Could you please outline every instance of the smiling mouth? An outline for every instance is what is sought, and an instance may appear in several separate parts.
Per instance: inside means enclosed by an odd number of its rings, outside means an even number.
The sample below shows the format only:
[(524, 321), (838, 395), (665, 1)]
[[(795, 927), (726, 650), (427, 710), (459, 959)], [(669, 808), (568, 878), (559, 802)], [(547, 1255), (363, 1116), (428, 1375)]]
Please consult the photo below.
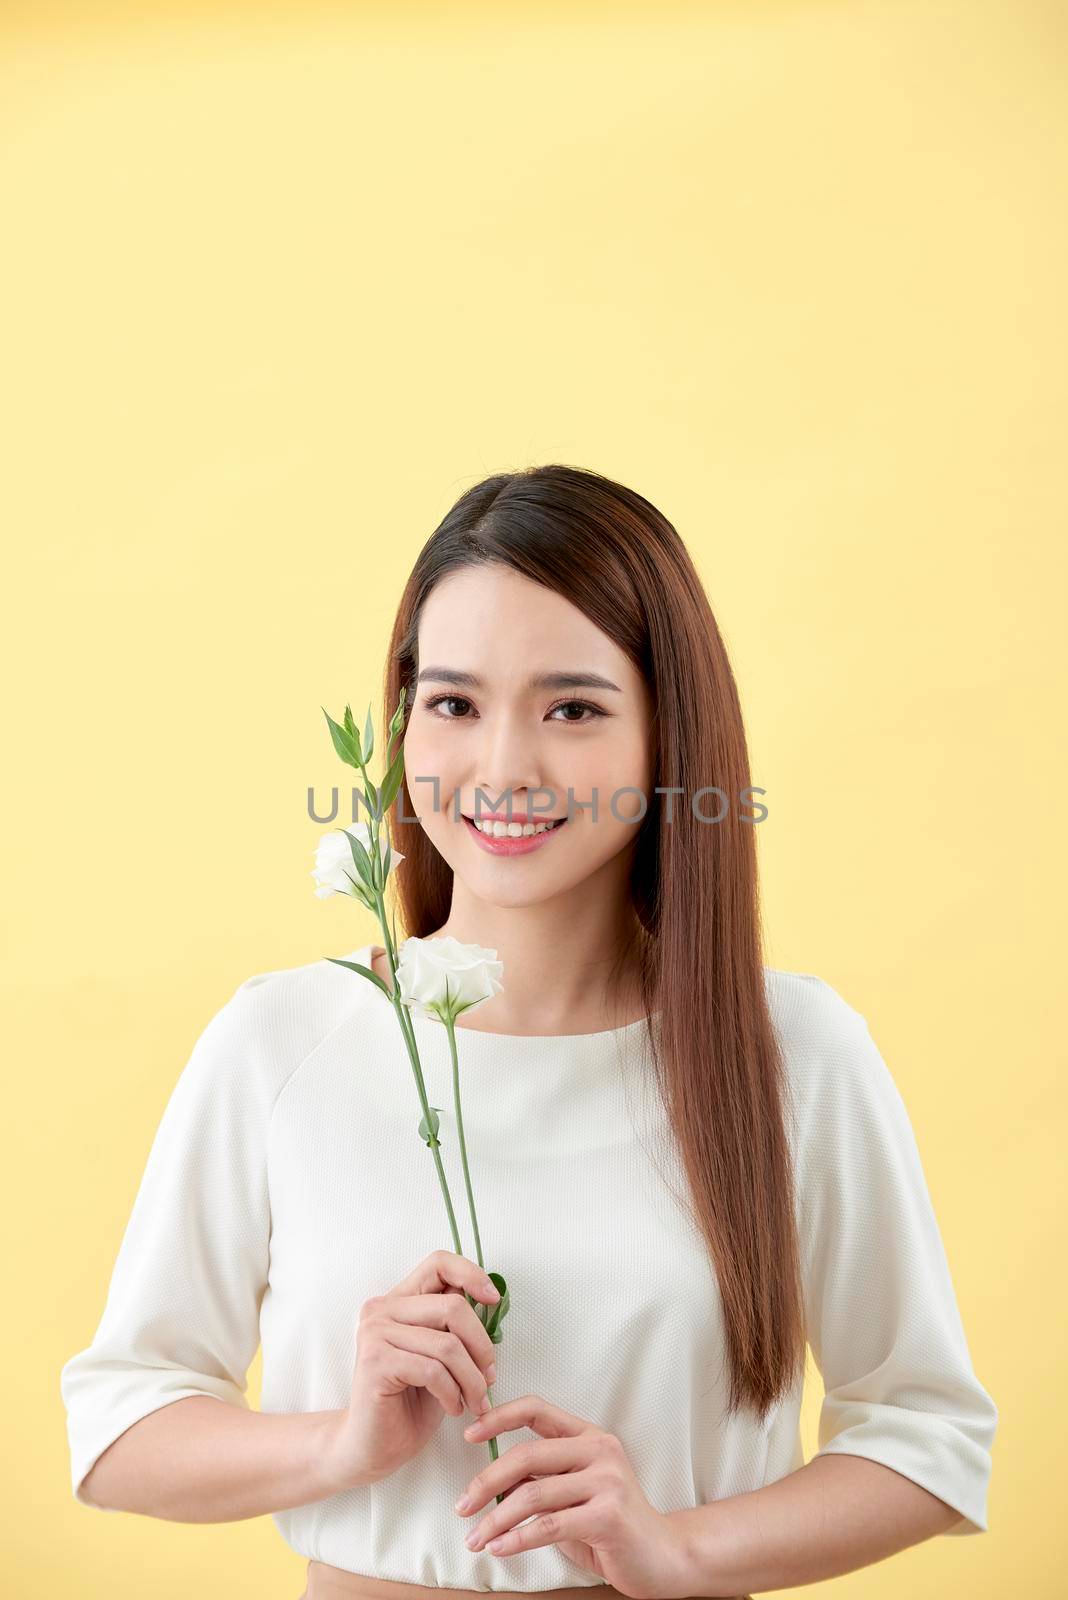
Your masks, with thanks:
[(467, 821), (486, 836), (492, 838), (509, 838), (530, 837), (559, 828), (566, 823), (567, 818), (545, 819), (541, 821), (521, 823), (517, 821), (509, 822), (477, 818), (462, 814)]

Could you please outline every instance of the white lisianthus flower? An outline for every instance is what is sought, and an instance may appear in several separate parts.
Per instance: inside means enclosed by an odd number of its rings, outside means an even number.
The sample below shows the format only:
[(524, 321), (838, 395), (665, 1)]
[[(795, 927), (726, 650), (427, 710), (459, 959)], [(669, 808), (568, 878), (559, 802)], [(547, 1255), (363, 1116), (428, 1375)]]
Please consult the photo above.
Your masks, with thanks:
[[(356, 867), (347, 835), (351, 835), (359, 841), (370, 856), (371, 852), (370, 830), (366, 822), (358, 822), (323, 835), (315, 852), (316, 864), (310, 874), (317, 880), (316, 897), (323, 898), (336, 894), (347, 894), (356, 898), (373, 909)], [(393, 848), (390, 857), (390, 870), (405, 857)], [(379, 838), (379, 857), (384, 861), (386, 839), (383, 831)]]
[(409, 937), (400, 948), (397, 966), (397, 980), (402, 1001), (418, 1014), (449, 1023), (463, 1012), (480, 1004), (502, 991), (503, 963), (496, 958), (496, 951), (473, 944), (465, 944), (450, 936), (432, 938)]

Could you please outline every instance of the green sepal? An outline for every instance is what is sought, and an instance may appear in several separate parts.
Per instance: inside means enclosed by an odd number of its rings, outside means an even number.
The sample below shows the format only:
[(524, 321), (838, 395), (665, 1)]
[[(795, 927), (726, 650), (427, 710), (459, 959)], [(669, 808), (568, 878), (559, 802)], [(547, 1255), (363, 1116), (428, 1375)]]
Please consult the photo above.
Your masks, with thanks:
[(483, 1307), (488, 1314), (485, 1321), (486, 1330), (494, 1344), (500, 1344), (502, 1340), (500, 1325), (510, 1306), (509, 1291), (504, 1277), (499, 1272), (488, 1272), (488, 1276), (500, 1293), (500, 1299), (495, 1305)]
[(428, 1129), (426, 1117), (421, 1118), (419, 1125), (419, 1132), (420, 1136), (428, 1146), (440, 1146), (440, 1141), (437, 1137), (440, 1126), (438, 1112), (442, 1109), (431, 1106), (430, 1111), (430, 1125)]
[(365, 723), (363, 743), (363, 760), (365, 765), (369, 765), (374, 749), (374, 730), (371, 709), (369, 704)]
[(389, 725), (389, 731), (391, 735), (397, 734), (403, 726), (404, 718), (404, 708), (406, 697), (406, 687), (402, 685), (399, 692), (398, 702)]
[(351, 895), (362, 905), (372, 912), (376, 912), (376, 903), (372, 893), (354, 879), (351, 873), (345, 871), (344, 874), (351, 887)]

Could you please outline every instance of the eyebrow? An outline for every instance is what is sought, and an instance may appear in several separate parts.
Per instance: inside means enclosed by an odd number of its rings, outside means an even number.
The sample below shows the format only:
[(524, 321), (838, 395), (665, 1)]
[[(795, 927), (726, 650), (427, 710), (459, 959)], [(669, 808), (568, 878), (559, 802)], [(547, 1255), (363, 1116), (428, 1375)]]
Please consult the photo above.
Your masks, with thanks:
[[(530, 688), (558, 690), (576, 687), (596, 688), (617, 692), (622, 692), (617, 685), (601, 675), (591, 671), (579, 671), (570, 670), (536, 674), (527, 681)], [(429, 666), (420, 671), (416, 681), (420, 683), (430, 680), (453, 684), (457, 686), (480, 688), (486, 687), (483, 680), (475, 674), (441, 666)]]

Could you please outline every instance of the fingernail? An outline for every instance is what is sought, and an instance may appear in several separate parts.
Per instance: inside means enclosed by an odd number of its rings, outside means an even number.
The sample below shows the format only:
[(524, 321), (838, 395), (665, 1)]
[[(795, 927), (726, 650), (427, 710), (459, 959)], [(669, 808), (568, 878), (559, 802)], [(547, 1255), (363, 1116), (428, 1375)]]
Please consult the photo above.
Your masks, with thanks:
[(458, 1499), (455, 1504), (455, 1509), (459, 1512), (466, 1510), (470, 1504), (470, 1498), (465, 1494)]
[(480, 1413), (484, 1413), (491, 1409), (491, 1407), (488, 1394), (484, 1394), (479, 1402), (478, 1409)]
[(481, 1427), (480, 1423), (476, 1421), (469, 1425), (465, 1430), (465, 1434), (470, 1437), (474, 1437), (481, 1431)]
[(492, 1361), (486, 1370), (487, 1383), (491, 1383), (495, 1380), (497, 1372), (496, 1363)]

